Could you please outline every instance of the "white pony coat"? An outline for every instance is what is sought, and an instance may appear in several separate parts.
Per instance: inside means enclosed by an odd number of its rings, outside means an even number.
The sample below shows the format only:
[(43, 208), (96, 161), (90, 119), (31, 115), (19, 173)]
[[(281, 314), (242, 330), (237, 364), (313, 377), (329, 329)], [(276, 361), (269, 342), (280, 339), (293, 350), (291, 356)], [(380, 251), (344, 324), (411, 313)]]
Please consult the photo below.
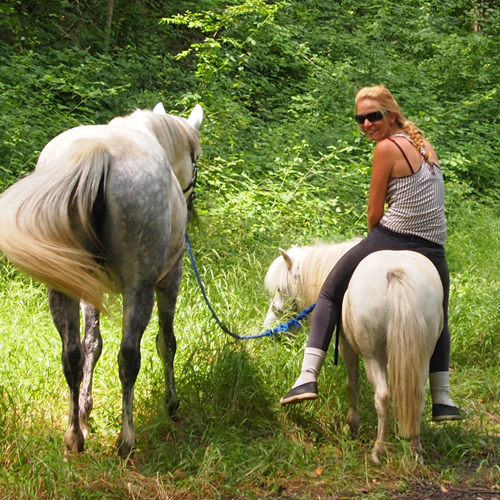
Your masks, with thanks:
[[(380, 454), (384, 453), (388, 432), (389, 392), (392, 396), (395, 419), (398, 423), (397, 431), (400, 436), (411, 438), (412, 446), (416, 452), (421, 452), (420, 433), (420, 424), (425, 402), (425, 387), (429, 372), (429, 362), (443, 326), (443, 288), (438, 272), (430, 260), (418, 253), (409, 251), (379, 251), (368, 256), (359, 264), (352, 277), (344, 298), (342, 319), (343, 329), (340, 339), (340, 348), (346, 366), (350, 399), (349, 422), (353, 437), (357, 434), (359, 423), (357, 412), (357, 400), (359, 388), (358, 357), (364, 357), (367, 376), (375, 392), (375, 404), (378, 416), (377, 440), (371, 458), (378, 464)], [(389, 365), (389, 387), (387, 383), (387, 365)]]
[[(431, 261), (419, 253), (407, 251), (382, 251), (371, 254), (359, 264), (352, 277), (344, 298), (340, 342), (340, 348), (346, 367), (350, 405), (348, 419), (352, 436), (356, 437), (359, 427), (357, 404), (359, 388), (359, 355), (365, 359), (366, 372), (375, 393), (375, 404), (378, 416), (377, 440), (372, 453), (372, 461), (379, 463), (379, 456), (384, 453), (388, 430), (389, 403), (391, 393), (399, 435), (411, 438), (412, 446), (417, 452), (421, 451), (420, 424), (424, 406), (426, 381), (428, 377), (430, 359), (443, 325), (443, 290), (439, 274)], [(323, 283), (338, 260), (361, 240), (354, 240), (340, 244), (319, 244), (308, 247), (293, 247), (286, 251), (280, 249), (282, 255), (271, 264), (265, 279), (266, 288), (273, 297), (266, 318), (265, 325), (272, 323), (288, 307), (298, 312), (316, 302)], [(387, 365), (389, 365), (390, 386), (387, 382)]]
[(265, 287), (269, 294), (273, 296), (263, 326), (267, 326), (278, 319), (278, 315), (285, 310), (287, 303), (296, 313), (316, 302), (323, 283), (334, 266), (343, 255), (361, 241), (358, 237), (347, 242), (337, 243), (318, 243), (312, 246), (293, 246), (287, 250), (279, 249), (282, 255), (276, 258), (268, 269), (265, 279)]

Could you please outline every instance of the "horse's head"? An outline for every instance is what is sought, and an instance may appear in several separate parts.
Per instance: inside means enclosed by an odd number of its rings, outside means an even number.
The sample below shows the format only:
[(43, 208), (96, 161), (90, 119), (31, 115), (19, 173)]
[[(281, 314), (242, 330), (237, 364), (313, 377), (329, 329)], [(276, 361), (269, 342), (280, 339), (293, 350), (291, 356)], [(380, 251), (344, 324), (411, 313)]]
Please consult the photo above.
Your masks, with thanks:
[(137, 110), (128, 116), (113, 119), (109, 124), (115, 126), (124, 126), (140, 130), (155, 137), (165, 152), (169, 164), (183, 191), (190, 214), (192, 216), (194, 193), (197, 176), (197, 170), (196, 163), (201, 153), (200, 139), (198, 130), (203, 120), (203, 109), (198, 103), (187, 118), (167, 114), (162, 104), (158, 102), (153, 111)]
[(269, 268), (265, 278), (265, 286), (270, 295), (273, 295), (263, 326), (268, 326), (279, 319), (279, 317), (288, 312), (298, 312), (302, 304), (300, 294), (301, 286), (300, 263), (303, 252), (300, 247), (293, 246), (292, 248), (286, 251), (280, 248), (281, 256), (275, 259)]
[(187, 119), (167, 114), (161, 102), (153, 108), (153, 114), (168, 117), (175, 119), (180, 126), (180, 135), (188, 148), (175, 148), (173, 157), (169, 159), (175, 174), (180, 184), (183, 191), (191, 218), (194, 209), (193, 204), (197, 179), (197, 167), (196, 163), (201, 153), (201, 149), (198, 131), (203, 119), (203, 109), (198, 103), (191, 112)]

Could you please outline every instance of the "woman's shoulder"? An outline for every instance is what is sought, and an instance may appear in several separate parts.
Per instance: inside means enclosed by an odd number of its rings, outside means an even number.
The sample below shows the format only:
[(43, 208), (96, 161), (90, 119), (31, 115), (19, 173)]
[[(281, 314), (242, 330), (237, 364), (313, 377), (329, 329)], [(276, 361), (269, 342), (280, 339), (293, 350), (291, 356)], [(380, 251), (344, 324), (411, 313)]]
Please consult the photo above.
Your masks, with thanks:
[(397, 160), (401, 155), (401, 150), (405, 151), (407, 148), (403, 141), (410, 145), (404, 138), (399, 137), (391, 137), (383, 140), (377, 143), (375, 147), (374, 156), (382, 157), (388, 160)]
[(395, 140), (391, 138), (385, 138), (377, 143), (375, 147), (375, 153), (384, 154), (384, 155), (388, 154), (390, 155), (394, 154), (396, 148), (394, 144)]

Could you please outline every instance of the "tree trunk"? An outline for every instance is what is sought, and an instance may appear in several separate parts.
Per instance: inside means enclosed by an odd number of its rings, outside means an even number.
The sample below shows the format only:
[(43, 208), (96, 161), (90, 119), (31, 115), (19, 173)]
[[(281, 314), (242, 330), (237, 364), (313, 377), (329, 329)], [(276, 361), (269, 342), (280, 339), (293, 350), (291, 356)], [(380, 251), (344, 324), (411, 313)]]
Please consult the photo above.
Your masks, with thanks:
[(107, 7), (106, 24), (104, 36), (104, 48), (105, 52), (108, 52), (109, 46), (111, 29), (113, 13), (114, 4), (114, 0), (107, 0)]

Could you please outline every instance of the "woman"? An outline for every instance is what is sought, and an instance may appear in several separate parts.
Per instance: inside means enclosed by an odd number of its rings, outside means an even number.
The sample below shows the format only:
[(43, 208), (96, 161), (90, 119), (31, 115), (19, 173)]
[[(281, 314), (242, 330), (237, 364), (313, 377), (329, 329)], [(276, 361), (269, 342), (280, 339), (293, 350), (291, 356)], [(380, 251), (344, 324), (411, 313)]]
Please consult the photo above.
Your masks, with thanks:
[[(411, 250), (423, 254), (434, 263), (442, 280), (444, 292), (444, 327), (430, 362), (430, 387), (432, 398), (433, 421), (458, 420), (464, 417), (448, 396), (449, 384), (450, 336), (448, 326), (449, 274), (445, 256), (446, 224), (444, 213), (444, 182), (435, 151), (414, 124), (405, 117), (391, 93), (385, 86), (380, 86), (362, 88), (355, 98), (356, 120), (361, 130), (369, 140), (376, 142), (373, 159), (368, 205), (368, 236), (352, 249), (339, 261), (325, 281), (319, 296), (312, 321), (300, 376), (292, 388), (281, 400), (282, 405), (318, 398), (317, 377), (322, 365), (335, 328), (339, 323), (342, 307), (342, 300), (353, 272), (362, 259), (371, 253), (381, 250)], [(384, 208), (386, 201), (389, 207), (384, 214)]]

